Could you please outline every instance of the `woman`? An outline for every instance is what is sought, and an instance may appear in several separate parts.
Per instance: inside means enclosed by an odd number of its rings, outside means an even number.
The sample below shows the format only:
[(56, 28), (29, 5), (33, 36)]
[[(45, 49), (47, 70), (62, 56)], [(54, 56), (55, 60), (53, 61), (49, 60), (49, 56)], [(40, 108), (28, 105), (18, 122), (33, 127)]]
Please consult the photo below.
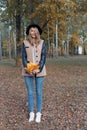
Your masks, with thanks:
[[(27, 26), (26, 34), (28, 35), (28, 39), (23, 41), (22, 48), (22, 59), (23, 69), (22, 74), (23, 74), (27, 89), (28, 95), (28, 102), (30, 114), (29, 115), (29, 122), (33, 121), (35, 116), (34, 111), (34, 84), (35, 86), (36, 94), (36, 98), (37, 110), (36, 117), (35, 121), (38, 123), (41, 122), (41, 117), (42, 101), (42, 91), (44, 80), (44, 76), (46, 76), (46, 70), (45, 66), (46, 58), (46, 48), (45, 41), (40, 38), (41, 33), (42, 35), (42, 30), (39, 25), (35, 24), (34, 24)], [(26, 68), (29, 63), (30, 63), (32, 62), (38, 65), (39, 67), (31, 72), (26, 72), (25, 68)]]

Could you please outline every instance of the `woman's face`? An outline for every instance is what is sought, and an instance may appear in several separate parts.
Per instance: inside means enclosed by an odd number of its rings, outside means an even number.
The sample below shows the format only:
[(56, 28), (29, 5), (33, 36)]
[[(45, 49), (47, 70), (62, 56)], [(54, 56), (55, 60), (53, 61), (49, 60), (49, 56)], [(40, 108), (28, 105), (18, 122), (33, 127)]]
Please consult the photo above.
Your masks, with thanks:
[(29, 35), (33, 38), (37, 38), (39, 34), (39, 32), (37, 28), (33, 28), (33, 26), (29, 31)]

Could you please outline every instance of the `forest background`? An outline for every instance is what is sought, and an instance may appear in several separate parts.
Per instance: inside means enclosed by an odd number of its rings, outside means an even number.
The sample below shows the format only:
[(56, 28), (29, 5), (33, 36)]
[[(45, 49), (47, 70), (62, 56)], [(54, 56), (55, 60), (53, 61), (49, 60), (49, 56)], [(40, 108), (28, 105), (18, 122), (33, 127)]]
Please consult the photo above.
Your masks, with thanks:
[[(86, 25), (87, 17), (87, 0), (38, 0), (39, 1), (33, 0), (0, 0), (0, 59), (4, 58), (8, 58), (9, 60), (14, 59), (17, 65), (19, 63), (21, 54), (21, 45), (23, 41), (23, 40), (27, 38), (26, 33), (26, 28), (29, 24), (34, 23), (39, 24), (43, 30), (43, 33), (41, 37), (45, 40), (46, 40), (47, 50), (47, 56), (50, 57), (58, 58), (58, 56), (69, 56), (81, 54), (86, 55), (87, 53), (87, 23)], [(79, 48), (80, 50), (82, 52), (79, 52)]]
[[(87, 0), (0, 0), (0, 130), (87, 130), (87, 23), (86, 25), (87, 19)], [(47, 75), (43, 89), (43, 103), (42, 120), (40, 124), (33, 122), (31, 125), (28, 121), (29, 115), (27, 97), (24, 80), (21, 74), (21, 47), (23, 40), (27, 38), (26, 33), (26, 28), (30, 23), (35, 23), (40, 25), (43, 30), (43, 34), (40, 36), (46, 41), (47, 51), (47, 60), (46, 65), (47, 71)], [(35, 111), (36, 109), (36, 103), (35, 105)]]

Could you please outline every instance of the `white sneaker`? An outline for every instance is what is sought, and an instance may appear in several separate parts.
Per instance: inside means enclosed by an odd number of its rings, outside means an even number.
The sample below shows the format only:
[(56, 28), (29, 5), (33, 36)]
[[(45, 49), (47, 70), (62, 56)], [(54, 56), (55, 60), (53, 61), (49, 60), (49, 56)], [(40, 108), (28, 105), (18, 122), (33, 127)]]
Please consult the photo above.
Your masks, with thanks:
[(42, 122), (41, 121), (41, 114), (42, 113), (38, 112), (36, 114), (36, 120), (34, 120), (38, 123)]
[(34, 112), (30, 112), (29, 122), (35, 121), (34, 120)]

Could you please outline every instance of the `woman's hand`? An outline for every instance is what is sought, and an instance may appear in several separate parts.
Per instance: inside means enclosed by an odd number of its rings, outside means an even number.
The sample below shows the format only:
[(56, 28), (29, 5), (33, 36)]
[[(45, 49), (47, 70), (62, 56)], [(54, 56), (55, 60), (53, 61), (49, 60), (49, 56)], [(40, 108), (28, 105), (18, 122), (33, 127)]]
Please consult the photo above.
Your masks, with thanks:
[(36, 74), (40, 72), (40, 71), (41, 70), (37, 69), (32, 71), (34, 72), (32, 73)]
[(29, 74), (30, 76), (34, 76), (34, 73), (33, 72), (29, 72)]

